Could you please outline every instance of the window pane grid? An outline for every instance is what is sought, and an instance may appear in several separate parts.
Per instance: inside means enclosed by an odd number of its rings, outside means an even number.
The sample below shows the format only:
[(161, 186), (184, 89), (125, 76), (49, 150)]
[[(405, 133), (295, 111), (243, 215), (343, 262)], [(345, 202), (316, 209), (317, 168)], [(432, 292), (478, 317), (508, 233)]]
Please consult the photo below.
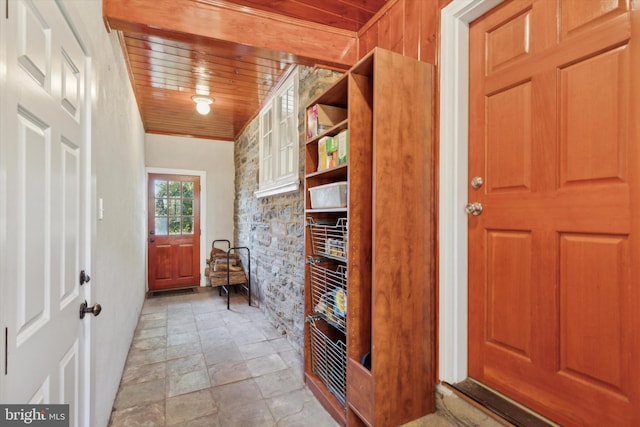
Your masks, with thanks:
[(257, 140), (260, 144), (260, 152), (259, 193), (266, 193), (272, 188), (282, 187), (284, 191), (290, 191), (296, 183), (298, 178), (297, 173), (299, 158), (298, 154), (299, 138), (298, 120), (297, 83), (298, 75), (295, 71), (269, 104), (260, 113), (261, 122), (258, 128)]
[(190, 181), (155, 181), (154, 185), (155, 207), (155, 235), (171, 235), (194, 234), (194, 218), (193, 214), (194, 194), (194, 183)]
[(279, 128), (280, 132), (280, 147), (279, 170), (280, 176), (285, 176), (293, 172), (293, 148), (296, 138), (294, 130), (293, 99), (293, 88), (290, 88), (281, 98), (283, 107), (286, 105), (286, 108), (282, 108), (282, 115)]

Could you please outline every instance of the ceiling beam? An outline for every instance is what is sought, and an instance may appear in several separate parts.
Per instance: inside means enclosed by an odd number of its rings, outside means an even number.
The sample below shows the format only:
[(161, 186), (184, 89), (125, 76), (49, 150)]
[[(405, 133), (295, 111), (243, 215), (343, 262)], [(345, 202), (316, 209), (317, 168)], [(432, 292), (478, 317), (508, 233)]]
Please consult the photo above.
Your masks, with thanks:
[(108, 30), (118, 30), (128, 33), (144, 33), (152, 29), (167, 36), (173, 32), (181, 33), (182, 37), (198, 39), (206, 38), (237, 43), (261, 51), (267, 50), (284, 53), (279, 55), (284, 61), (312, 66), (316, 65), (342, 69), (347, 69), (357, 61), (357, 33), (244, 7), (222, 0), (175, 0), (169, 1), (147, 0), (103, 0), (103, 16)]

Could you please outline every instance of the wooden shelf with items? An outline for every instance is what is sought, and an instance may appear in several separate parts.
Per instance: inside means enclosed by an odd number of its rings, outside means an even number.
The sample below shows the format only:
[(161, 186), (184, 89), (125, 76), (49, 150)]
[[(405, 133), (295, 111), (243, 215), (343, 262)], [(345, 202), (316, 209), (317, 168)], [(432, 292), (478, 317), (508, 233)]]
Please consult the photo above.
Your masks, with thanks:
[(344, 132), (348, 132), (348, 120), (344, 120), (343, 122), (327, 130), (320, 135), (313, 138), (306, 143), (306, 156), (305, 171), (307, 175), (309, 175), (342, 166), (347, 162), (337, 162), (329, 167), (322, 167), (320, 164), (320, 160), (319, 145), (323, 139), (337, 137)]
[(348, 162), (330, 164), (325, 153), (324, 164), (320, 165), (320, 144), (349, 128), (349, 117), (341, 117), (335, 122), (321, 122), (322, 117), (311, 117), (310, 109), (317, 104), (329, 109), (336, 108), (338, 113), (347, 114), (347, 76), (345, 75), (308, 106), (306, 112), (307, 133), (305, 173), (305, 211), (307, 219), (306, 236), (305, 313), (307, 320), (305, 324), (305, 375), (307, 384), (328, 411), (342, 424), (346, 424), (346, 327), (347, 323), (346, 300), (348, 294), (346, 249), (349, 206), (341, 203), (318, 206), (314, 206), (310, 189), (338, 183), (348, 183)]
[[(435, 241), (433, 218), (428, 208), (434, 195), (433, 158), (433, 66), (377, 48), (366, 56), (331, 87), (308, 105), (307, 110), (317, 104), (346, 109), (346, 117), (313, 133), (307, 129), (305, 180), (305, 214), (307, 219), (305, 251), (307, 261), (305, 279), (305, 378), (312, 392), (342, 426), (396, 426), (435, 411), (435, 345), (434, 338), (435, 306), (430, 284), (434, 269), (432, 248)], [(335, 137), (346, 129), (348, 133), (345, 163), (319, 169), (319, 145), (324, 137)], [(348, 187), (345, 206), (317, 206), (312, 203), (309, 188), (344, 186)]]

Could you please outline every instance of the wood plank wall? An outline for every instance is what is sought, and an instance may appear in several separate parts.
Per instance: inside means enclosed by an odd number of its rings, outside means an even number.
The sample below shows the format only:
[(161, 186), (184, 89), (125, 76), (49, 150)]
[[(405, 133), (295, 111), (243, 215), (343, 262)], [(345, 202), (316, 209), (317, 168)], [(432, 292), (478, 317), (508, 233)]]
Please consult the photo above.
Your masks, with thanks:
[(440, 14), (440, 9), (452, 0), (391, 0), (387, 6), (366, 25), (359, 33), (358, 55), (360, 59), (376, 46), (380, 47), (433, 64), (437, 64), (437, 52)]

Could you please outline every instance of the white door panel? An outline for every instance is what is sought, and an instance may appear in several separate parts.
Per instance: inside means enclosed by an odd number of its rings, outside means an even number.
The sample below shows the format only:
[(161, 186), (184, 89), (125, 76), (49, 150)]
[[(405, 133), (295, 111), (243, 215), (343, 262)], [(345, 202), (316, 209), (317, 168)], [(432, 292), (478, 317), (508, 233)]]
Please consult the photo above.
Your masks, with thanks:
[(51, 180), (51, 134), (49, 126), (19, 107), (16, 118), (17, 136), (15, 140), (16, 160), (9, 168), (9, 176), (13, 178), (11, 191), (15, 191), (13, 202), (9, 204), (16, 216), (10, 222), (16, 226), (9, 229), (9, 242), (16, 242), (15, 249), (16, 280), (14, 281), (17, 303), (16, 345), (20, 346), (44, 327), (50, 319), (50, 298), (51, 278), (48, 272), (50, 268), (50, 252), (47, 248), (50, 238), (49, 234), (51, 213), (48, 184)]
[(79, 320), (79, 304), (89, 297), (89, 284), (80, 287), (79, 270), (89, 270), (88, 244), (86, 239), (88, 198), (84, 197), (88, 165), (86, 161), (88, 126), (84, 109), (90, 107), (86, 71), (87, 59), (79, 42), (57, 4), (51, 0), (9, 0), (9, 20), (3, 19), (2, 40), (12, 40), (3, 44), (0, 57), (6, 65), (6, 73), (0, 75), (3, 84), (1, 105), (0, 175), (3, 179), (0, 229), (2, 261), (0, 305), (3, 336), (7, 332), (7, 372), (1, 372), (0, 401), (8, 403), (70, 403), (71, 425), (86, 425), (78, 414), (89, 414), (79, 403), (88, 401), (85, 378), (89, 375), (86, 346), (90, 331), (88, 319)]

